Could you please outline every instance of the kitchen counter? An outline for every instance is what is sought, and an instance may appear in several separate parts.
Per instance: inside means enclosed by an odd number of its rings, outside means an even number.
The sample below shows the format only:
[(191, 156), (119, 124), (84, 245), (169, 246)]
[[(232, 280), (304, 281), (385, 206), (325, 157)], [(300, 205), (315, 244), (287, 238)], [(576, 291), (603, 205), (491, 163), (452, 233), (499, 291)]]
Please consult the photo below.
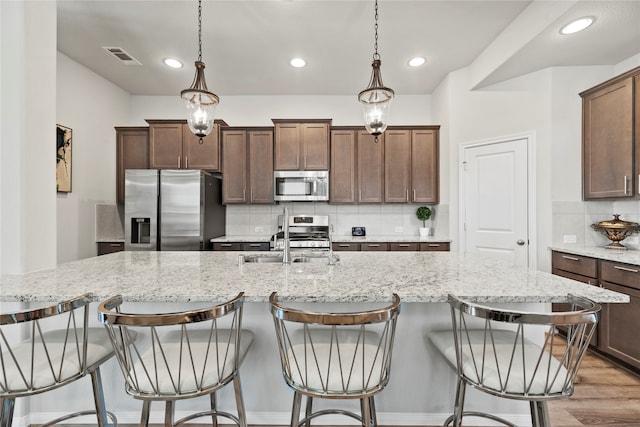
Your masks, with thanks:
[[(428, 237), (414, 236), (390, 235), (376, 235), (360, 237), (359, 236), (341, 235), (332, 234), (331, 237), (333, 242), (341, 242), (345, 243), (358, 242), (364, 243), (371, 242), (451, 242), (451, 239), (447, 238), (439, 238), (432, 236)], [(219, 242), (225, 243), (234, 242), (270, 242), (272, 235), (230, 235), (228, 236), (223, 236), (211, 239), (210, 243)]]
[(628, 249), (627, 250), (607, 249), (603, 247), (584, 247), (573, 245), (559, 245), (550, 247), (551, 250), (556, 251), (585, 256), (612, 261), (630, 264), (640, 266), (640, 251)]
[(336, 266), (316, 262), (286, 265), (275, 263), (246, 263), (238, 266), (239, 252), (130, 252), (126, 251), (64, 264), (53, 269), (18, 275), (3, 275), (0, 284), (0, 301), (54, 301), (92, 291), (97, 301), (120, 293), (127, 301), (148, 302), (205, 302), (226, 300), (240, 291), (245, 291), (247, 302), (266, 302), (271, 292), (276, 291), (287, 300), (302, 302), (385, 302), (396, 291), (404, 302), (424, 303), (445, 302), (449, 293), (482, 302), (529, 303), (557, 302), (568, 293), (585, 296), (599, 302), (628, 302), (628, 296), (542, 272), (513, 267), (497, 259), (486, 256), (463, 256), (451, 253), (407, 252), (341, 252)]

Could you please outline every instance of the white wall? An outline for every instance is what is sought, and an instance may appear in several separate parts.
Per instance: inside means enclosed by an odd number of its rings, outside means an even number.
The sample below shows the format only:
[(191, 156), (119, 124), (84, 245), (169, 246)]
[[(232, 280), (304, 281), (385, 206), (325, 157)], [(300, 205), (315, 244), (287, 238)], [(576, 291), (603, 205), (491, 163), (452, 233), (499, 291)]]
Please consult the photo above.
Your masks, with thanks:
[(96, 255), (95, 231), (95, 203), (108, 203), (115, 204), (116, 194), (116, 135), (114, 127), (129, 122), (131, 95), (61, 53), (57, 54), (57, 70), (58, 68), (56, 115), (57, 123), (73, 129), (72, 155), (72, 193), (57, 193), (57, 262), (61, 263), (89, 257)]
[(56, 2), (0, 2), (1, 66), (0, 78), (1, 106), (1, 134), (0, 165), (2, 202), (0, 216), (1, 253), (0, 268), (1, 273), (21, 273), (55, 266), (56, 254), (55, 165), (54, 161), (56, 76), (55, 60), (56, 48)]

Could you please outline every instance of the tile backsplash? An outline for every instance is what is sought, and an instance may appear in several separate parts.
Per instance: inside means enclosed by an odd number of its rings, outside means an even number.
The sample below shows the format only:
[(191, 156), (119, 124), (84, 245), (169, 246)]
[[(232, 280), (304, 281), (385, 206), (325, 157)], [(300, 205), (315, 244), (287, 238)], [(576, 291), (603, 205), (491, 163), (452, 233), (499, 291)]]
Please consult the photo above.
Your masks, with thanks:
[[(309, 203), (295, 202), (276, 205), (227, 205), (226, 235), (269, 235), (276, 232), (278, 215), (282, 214), (284, 206), (288, 206), (290, 214), (328, 215), (330, 224), (335, 235), (351, 235), (351, 228), (355, 226), (365, 226), (367, 235), (419, 236), (418, 228), (422, 226), (422, 222), (415, 215), (416, 209), (422, 205), (416, 204), (354, 205), (332, 205), (322, 202)], [(447, 238), (449, 227), (449, 206), (444, 204), (430, 206), (434, 212), (427, 227), (433, 227), (435, 237)]]
[[(613, 219), (613, 214), (619, 214), (622, 220), (640, 223), (640, 202), (636, 201), (581, 201), (569, 202), (557, 201), (552, 204), (553, 236), (553, 245), (575, 244), (579, 246), (603, 246), (611, 242), (604, 235), (592, 229), (591, 225), (600, 221)], [(630, 249), (640, 249), (640, 245), (636, 241), (638, 234), (633, 234), (621, 243)], [(575, 242), (571, 241), (575, 235)]]

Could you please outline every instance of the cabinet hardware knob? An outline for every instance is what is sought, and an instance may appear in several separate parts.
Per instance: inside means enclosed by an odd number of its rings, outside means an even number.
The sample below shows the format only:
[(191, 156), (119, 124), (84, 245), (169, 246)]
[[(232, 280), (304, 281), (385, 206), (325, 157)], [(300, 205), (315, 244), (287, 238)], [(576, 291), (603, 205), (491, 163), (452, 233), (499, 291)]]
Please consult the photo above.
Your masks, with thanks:
[(407, 244), (400, 244), (397, 246), (402, 247), (408, 247), (411, 245)]
[(439, 244), (428, 244), (428, 247), (438, 247), (441, 245)]
[(185, 156), (185, 169), (188, 169), (188, 158), (189, 157)]
[(562, 258), (565, 259), (573, 261), (580, 261), (580, 259), (578, 258), (565, 255), (563, 255)]
[(624, 179), (624, 194), (626, 195), (628, 192), (628, 178), (625, 174)]
[(640, 271), (635, 269), (619, 266), (614, 266), (614, 270), (615, 269), (628, 272), (637, 273)]
[(181, 162), (181, 158), (179, 155), (177, 158), (177, 166), (179, 170), (180, 168)]

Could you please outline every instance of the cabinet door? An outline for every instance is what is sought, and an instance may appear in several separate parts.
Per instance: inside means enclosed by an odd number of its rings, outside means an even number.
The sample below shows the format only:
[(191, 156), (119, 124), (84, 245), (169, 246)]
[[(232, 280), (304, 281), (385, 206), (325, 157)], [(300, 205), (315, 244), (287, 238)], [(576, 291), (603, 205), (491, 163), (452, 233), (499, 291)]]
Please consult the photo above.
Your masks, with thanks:
[(97, 255), (99, 256), (108, 254), (118, 252), (124, 251), (124, 242), (98, 242)]
[(634, 96), (635, 126), (635, 135), (634, 139), (635, 143), (635, 175), (634, 177), (635, 181), (635, 195), (636, 199), (640, 199), (640, 74), (634, 77), (634, 84), (635, 92)]
[(247, 177), (247, 135), (246, 131), (238, 130), (222, 130), (222, 147), (224, 168), (223, 181), (223, 203), (227, 204), (238, 203), (246, 203)]
[(116, 127), (117, 162), (116, 170), (116, 195), (118, 204), (124, 204), (124, 195), (125, 179), (124, 174), (126, 169), (145, 169), (149, 168), (149, 131), (148, 127)]
[(412, 191), (410, 197), (414, 203), (430, 203), (435, 204), (439, 203), (439, 152), (438, 133), (433, 130), (413, 130), (411, 140), (411, 181)]
[(249, 203), (264, 203), (269, 204), (273, 203), (274, 196), (273, 191), (274, 187), (273, 166), (273, 132), (269, 130), (262, 131), (248, 131), (249, 169), (249, 184), (250, 188)]
[(421, 242), (420, 245), (420, 251), (450, 251), (450, 242)]
[(187, 124), (182, 124), (182, 154), (183, 158), (182, 163), (182, 168), (193, 169), (199, 169), (218, 172), (221, 170), (220, 165), (220, 152), (219, 129), (219, 125), (215, 124), (210, 134), (203, 138), (201, 143), (200, 138), (193, 134)]
[(374, 137), (369, 134), (365, 131), (359, 131), (357, 138), (357, 156), (358, 160), (357, 164), (358, 176), (358, 201), (364, 203), (383, 203), (384, 179), (384, 155), (385, 137), (383, 133), (378, 139), (378, 143), (374, 142)]
[(360, 249), (360, 244), (358, 243), (350, 243), (344, 242), (342, 243), (332, 243), (332, 247), (333, 251), (359, 251)]
[(633, 79), (630, 77), (620, 82), (601, 89), (583, 98), (583, 182), (584, 200), (612, 197), (633, 197), (634, 174), (633, 159)]
[(303, 164), (302, 166), (304, 170), (329, 170), (329, 125), (326, 123), (302, 123), (300, 126), (300, 133), (302, 145)]
[(151, 123), (149, 128), (150, 160), (150, 167), (157, 169), (179, 169), (183, 167), (182, 148), (183, 127), (181, 123), (177, 122), (175, 123)]
[(330, 186), (330, 202), (335, 203), (356, 203), (356, 132), (353, 130), (331, 130), (331, 149)]
[(300, 125), (297, 123), (277, 123), (275, 126), (275, 147), (274, 170), (297, 170), (301, 169), (300, 134)]
[(360, 246), (360, 250), (363, 251), (388, 251), (389, 248), (388, 243), (361, 243)]
[(405, 203), (409, 202), (409, 194), (411, 167), (411, 132), (408, 130), (387, 130), (385, 134), (385, 165), (384, 172), (385, 190), (384, 199), (386, 203)]
[(389, 250), (392, 251), (418, 251), (420, 250), (419, 243), (417, 242), (408, 242), (404, 243), (389, 243)]
[(640, 324), (640, 290), (629, 288), (615, 284), (603, 282), (603, 288), (629, 295), (630, 303), (608, 304), (604, 304), (601, 315), (600, 328), (600, 350), (618, 359), (631, 365), (637, 369), (640, 368), (640, 342), (637, 338), (638, 328)]

